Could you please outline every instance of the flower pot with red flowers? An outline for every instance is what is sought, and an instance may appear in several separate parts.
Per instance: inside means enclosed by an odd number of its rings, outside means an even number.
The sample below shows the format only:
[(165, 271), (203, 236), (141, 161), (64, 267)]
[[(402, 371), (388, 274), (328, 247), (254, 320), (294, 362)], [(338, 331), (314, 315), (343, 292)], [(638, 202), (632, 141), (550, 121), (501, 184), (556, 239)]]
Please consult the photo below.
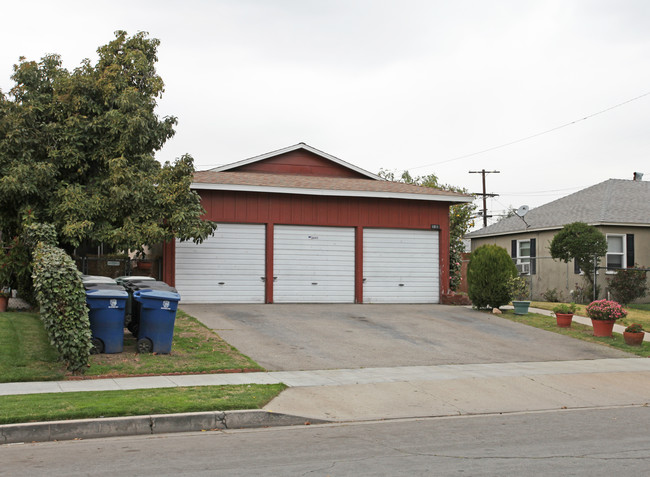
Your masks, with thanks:
[(566, 328), (570, 327), (572, 322), (572, 318), (576, 310), (576, 306), (575, 303), (565, 304), (566, 303), (561, 303), (553, 307), (553, 313), (556, 317), (556, 322), (558, 327)]
[(620, 304), (614, 301), (602, 299), (591, 302), (586, 308), (587, 315), (591, 318), (593, 327), (594, 336), (599, 337), (611, 337), (614, 323), (618, 320), (627, 317), (627, 311), (622, 308)]
[(644, 338), (644, 331), (641, 324), (633, 323), (635, 324), (630, 325), (625, 329), (623, 334), (624, 338), (626, 344), (632, 346), (642, 346)]

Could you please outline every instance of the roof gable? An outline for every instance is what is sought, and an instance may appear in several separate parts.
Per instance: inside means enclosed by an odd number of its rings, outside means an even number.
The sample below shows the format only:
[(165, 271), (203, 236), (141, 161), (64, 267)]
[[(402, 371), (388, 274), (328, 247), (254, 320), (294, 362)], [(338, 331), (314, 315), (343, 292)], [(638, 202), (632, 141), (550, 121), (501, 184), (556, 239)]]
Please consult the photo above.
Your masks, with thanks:
[(525, 222), (518, 216), (509, 217), (487, 227), (467, 234), (469, 238), (510, 234), (528, 231), (551, 229), (558, 229), (569, 223), (580, 221), (593, 225), (615, 225), (650, 226), (650, 182), (615, 179), (610, 179), (549, 203), (530, 210), (525, 217)]
[(300, 143), (289, 147), (222, 166), (210, 170), (216, 172), (235, 172), (296, 175), (307, 176), (332, 177), (383, 180), (382, 178), (333, 156), (316, 149), (304, 143)]

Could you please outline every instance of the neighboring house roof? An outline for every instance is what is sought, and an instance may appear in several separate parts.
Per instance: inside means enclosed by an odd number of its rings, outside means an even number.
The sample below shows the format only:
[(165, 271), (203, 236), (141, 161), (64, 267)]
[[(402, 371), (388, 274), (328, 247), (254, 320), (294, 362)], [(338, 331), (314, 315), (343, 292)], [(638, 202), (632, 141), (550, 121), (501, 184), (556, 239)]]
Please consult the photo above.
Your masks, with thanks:
[(305, 150), (330, 161), (356, 172), (371, 179), (380, 180), (385, 180), (379, 176), (340, 159), (301, 142), (297, 144), (278, 150), (253, 157), (244, 160), (210, 169), (215, 172), (222, 172), (234, 169), (250, 164), (258, 162), (284, 154), (292, 152), (301, 149)]
[(543, 230), (558, 229), (567, 224), (579, 221), (594, 225), (641, 226), (650, 226), (650, 182), (618, 179), (610, 179), (531, 210), (525, 215), (524, 220), (518, 216), (509, 217), (487, 227), (467, 234), (468, 238), (477, 238)]
[(409, 199), (452, 202), (457, 203), (471, 202), (473, 198), (469, 195), (421, 186), (389, 181), (346, 178), (239, 172), (217, 172), (212, 170), (195, 173), (192, 189), (240, 191), (312, 195)]

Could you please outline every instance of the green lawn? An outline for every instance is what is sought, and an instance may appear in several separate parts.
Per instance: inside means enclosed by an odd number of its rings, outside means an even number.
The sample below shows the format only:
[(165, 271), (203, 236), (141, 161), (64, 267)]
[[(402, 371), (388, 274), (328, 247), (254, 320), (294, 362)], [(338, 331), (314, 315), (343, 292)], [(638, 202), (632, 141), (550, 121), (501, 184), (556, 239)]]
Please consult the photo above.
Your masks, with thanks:
[(287, 387), (281, 384), (271, 385), (248, 385), (166, 388), (92, 392), (60, 393), (0, 396), (0, 424), (73, 419), (179, 413), (184, 412), (239, 410), (248, 409), (260, 409)]
[[(124, 352), (115, 354), (91, 355), (90, 364), (84, 375), (108, 377), (155, 374), (217, 372), (225, 370), (264, 370), (247, 356), (244, 356), (197, 320), (180, 311), (177, 314), (171, 354), (167, 355), (141, 354), (136, 353), (136, 341), (129, 333), (125, 332)], [(60, 380), (66, 377), (65, 367), (58, 361), (57, 354), (50, 344), (38, 314), (23, 312), (6, 312), (0, 314), (0, 382), (11, 382)]]
[(55, 350), (49, 343), (48, 338), (38, 314), (21, 312), (6, 312), (0, 314), (0, 382), (15, 382), (53, 380), (62, 380), (65, 375), (65, 368), (57, 359), (57, 354)]
[[(530, 312), (525, 315), (515, 315), (513, 310), (502, 310), (501, 317), (513, 321), (571, 337), (608, 346), (643, 357), (650, 357), (650, 343), (646, 342), (640, 347), (630, 346), (626, 345), (621, 334), (613, 333), (613, 337), (593, 337), (593, 327), (580, 324), (574, 321), (570, 328), (561, 328), (557, 327), (555, 317)], [(535, 303), (536, 308), (538, 303)]]
[[(650, 331), (650, 304), (642, 304), (638, 305), (631, 305), (623, 307), (628, 311), (628, 315), (625, 319), (617, 321), (617, 324), (625, 325), (626, 326), (633, 323), (638, 323), (642, 325), (645, 330)], [(532, 302), (531, 307), (539, 308), (547, 310), (551, 310), (558, 303), (544, 302)], [(587, 317), (585, 309), (587, 305), (577, 305), (576, 315)]]
[[(285, 385), (268, 385), (215, 386), (112, 391), (0, 396), (0, 423), (9, 423), (69, 419), (173, 413), (216, 410), (259, 409), (281, 392)], [(135, 339), (126, 331), (123, 353), (92, 355), (85, 376), (109, 377), (137, 375), (214, 372), (225, 371), (264, 370), (248, 357), (243, 355), (194, 318), (180, 311), (177, 314), (171, 354), (167, 355), (137, 354)], [(62, 380), (70, 377), (49, 342), (38, 314), (25, 312), (0, 312), (0, 382), (12, 382)]]

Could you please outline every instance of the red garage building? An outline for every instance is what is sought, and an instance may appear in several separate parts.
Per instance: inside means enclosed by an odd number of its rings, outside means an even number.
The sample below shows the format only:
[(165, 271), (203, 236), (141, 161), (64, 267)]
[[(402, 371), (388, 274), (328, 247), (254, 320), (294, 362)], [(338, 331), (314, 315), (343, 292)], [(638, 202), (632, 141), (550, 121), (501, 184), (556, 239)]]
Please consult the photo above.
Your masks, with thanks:
[(165, 246), (163, 279), (177, 288), (185, 303), (438, 303), (447, 289), (449, 253), (449, 205), (472, 201), (470, 197), (462, 194), (389, 181), (305, 144), (301, 143), (290, 147), (210, 170), (196, 173), (192, 188), (200, 194), (207, 219), (218, 222), (219, 226), (214, 235), (199, 245), (176, 241)]

